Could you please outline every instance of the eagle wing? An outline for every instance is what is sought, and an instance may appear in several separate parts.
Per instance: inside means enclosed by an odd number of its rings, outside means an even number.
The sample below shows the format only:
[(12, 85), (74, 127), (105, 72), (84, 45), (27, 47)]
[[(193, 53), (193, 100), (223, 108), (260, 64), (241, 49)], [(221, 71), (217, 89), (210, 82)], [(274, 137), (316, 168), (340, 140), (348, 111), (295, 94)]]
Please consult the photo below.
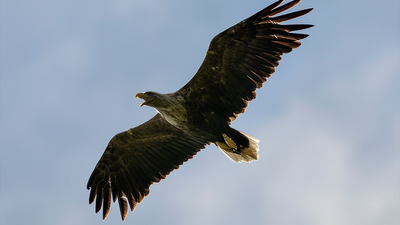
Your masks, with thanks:
[(216, 112), (225, 117), (228, 122), (235, 120), (239, 113), (243, 113), (248, 103), (256, 97), (255, 90), (261, 87), (266, 80), (275, 70), (278, 65), (282, 55), (301, 45), (298, 40), (308, 37), (304, 34), (291, 33), (291, 31), (302, 30), (313, 26), (311, 25), (281, 25), (280, 23), (306, 14), (313, 9), (307, 9), (279, 16), (274, 16), (292, 7), (300, 2), (300, 0), (295, 0), (279, 7), (283, 0), (280, 0), (262, 10), (249, 18), (226, 30), (214, 37), (211, 42), (204, 61), (195, 76), (182, 88), (175, 93), (182, 96), (191, 104), (189, 107), (196, 111), (202, 111), (211, 109)]
[(96, 213), (100, 210), (103, 204), (103, 219), (105, 219), (109, 213), (112, 195), (114, 203), (118, 198), (122, 220), (127, 216), (128, 202), (132, 211), (135, 209), (137, 203), (141, 202), (143, 198), (149, 194), (149, 188), (151, 184), (165, 178), (169, 173), (191, 158), (208, 143), (192, 137), (169, 124), (159, 113), (150, 120), (139, 126), (118, 134), (112, 138), (90, 177), (87, 186), (90, 191), (89, 202), (91, 205), (96, 199)]

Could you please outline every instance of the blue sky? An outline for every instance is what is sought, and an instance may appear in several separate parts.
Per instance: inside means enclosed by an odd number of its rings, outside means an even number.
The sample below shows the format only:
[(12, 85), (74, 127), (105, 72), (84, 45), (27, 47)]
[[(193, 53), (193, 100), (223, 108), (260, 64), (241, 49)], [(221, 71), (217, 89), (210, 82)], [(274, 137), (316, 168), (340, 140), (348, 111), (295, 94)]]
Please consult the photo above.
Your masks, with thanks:
[[(234, 164), (212, 144), (161, 182), (152, 186), (149, 195), (126, 219), (126, 224), (232, 224), (298, 224), (302, 225), (361, 224), (399, 224), (399, 76), (400, 68), (399, 1), (344, 0), (330, 1), (303, 0), (295, 9), (316, 8), (309, 14), (292, 22), (317, 25), (306, 31), (310, 35), (300, 48), (284, 56), (276, 72), (257, 93), (257, 98), (232, 125), (237, 129), (260, 139), (260, 160), (251, 164)], [(136, 93), (151, 90), (163, 93), (176, 91), (195, 74), (203, 59), (210, 40), (220, 32), (264, 8), (274, 1), (247, 0), (243, 1), (122, 0), (108, 1), (44, 1), (1, 1), (1, 153), (1, 181), (0, 224), (117, 224), (121, 221), (117, 204), (112, 204), (110, 216), (103, 223), (100, 214), (95, 214), (93, 205), (88, 205), (87, 180), (111, 137), (115, 134), (142, 123), (155, 114), (154, 108), (138, 107), (141, 102), (133, 100)]]

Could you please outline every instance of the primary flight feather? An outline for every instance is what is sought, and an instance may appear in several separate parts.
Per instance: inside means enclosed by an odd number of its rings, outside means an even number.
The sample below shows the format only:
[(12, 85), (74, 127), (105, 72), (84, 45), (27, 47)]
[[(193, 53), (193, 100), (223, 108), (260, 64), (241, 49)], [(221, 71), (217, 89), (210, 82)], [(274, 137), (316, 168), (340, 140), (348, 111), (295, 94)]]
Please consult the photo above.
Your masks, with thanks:
[(118, 200), (122, 219), (125, 220), (129, 206), (132, 211), (149, 193), (149, 188), (151, 184), (165, 178), (169, 173), (191, 158), (208, 144), (213, 143), (229, 158), (235, 162), (250, 162), (258, 159), (258, 139), (230, 127), (231, 122), (236, 119), (239, 114), (244, 112), (249, 102), (256, 97), (255, 90), (262, 87), (267, 78), (271, 76), (279, 62), (283, 53), (287, 53), (300, 46), (299, 40), (309, 35), (291, 32), (312, 27), (312, 25), (281, 25), (280, 23), (306, 14), (313, 9), (307, 9), (282, 15), (278, 14), (298, 4), (301, 0), (295, 0), (279, 7), (283, 0), (279, 0), (261, 11), (224, 31), (213, 38), (211, 42), (204, 61), (195, 76), (183, 87), (174, 93), (162, 94), (155, 92), (137, 93), (135, 97), (145, 100), (140, 106), (147, 105), (155, 108), (158, 112), (154, 117), (141, 125), (116, 135), (111, 139), (89, 179), (86, 187), (90, 189), (89, 204), (95, 202), (96, 213), (103, 207), (103, 220), (107, 217), (110, 210), (111, 202)]

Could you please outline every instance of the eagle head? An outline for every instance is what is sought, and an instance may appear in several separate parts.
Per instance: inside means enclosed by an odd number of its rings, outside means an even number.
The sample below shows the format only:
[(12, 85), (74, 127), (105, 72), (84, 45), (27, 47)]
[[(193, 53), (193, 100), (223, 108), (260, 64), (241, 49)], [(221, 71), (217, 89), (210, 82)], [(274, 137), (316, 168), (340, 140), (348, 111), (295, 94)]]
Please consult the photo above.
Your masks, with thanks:
[(140, 98), (144, 100), (144, 102), (140, 104), (140, 107), (144, 105), (150, 106), (156, 108), (163, 105), (163, 103), (164, 95), (156, 92), (150, 91), (146, 91), (148, 92), (138, 93), (135, 95), (135, 99), (138, 98)]

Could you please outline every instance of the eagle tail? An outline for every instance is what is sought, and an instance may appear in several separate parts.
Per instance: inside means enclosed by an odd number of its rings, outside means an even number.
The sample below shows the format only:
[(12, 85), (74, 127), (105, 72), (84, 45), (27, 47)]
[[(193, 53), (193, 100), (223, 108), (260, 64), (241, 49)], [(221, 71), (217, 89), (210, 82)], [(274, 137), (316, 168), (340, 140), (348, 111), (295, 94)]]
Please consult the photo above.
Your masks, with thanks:
[(217, 147), (230, 159), (234, 162), (236, 163), (243, 162), (248, 162), (257, 161), (259, 157), (258, 153), (259, 149), (258, 145), (259, 141), (258, 139), (252, 136), (242, 132), (238, 131), (240, 133), (248, 139), (249, 143), (248, 147), (243, 147), (245, 148), (240, 149), (240, 152), (236, 152), (232, 151), (230, 147), (229, 147), (224, 143), (220, 142), (216, 142)]

